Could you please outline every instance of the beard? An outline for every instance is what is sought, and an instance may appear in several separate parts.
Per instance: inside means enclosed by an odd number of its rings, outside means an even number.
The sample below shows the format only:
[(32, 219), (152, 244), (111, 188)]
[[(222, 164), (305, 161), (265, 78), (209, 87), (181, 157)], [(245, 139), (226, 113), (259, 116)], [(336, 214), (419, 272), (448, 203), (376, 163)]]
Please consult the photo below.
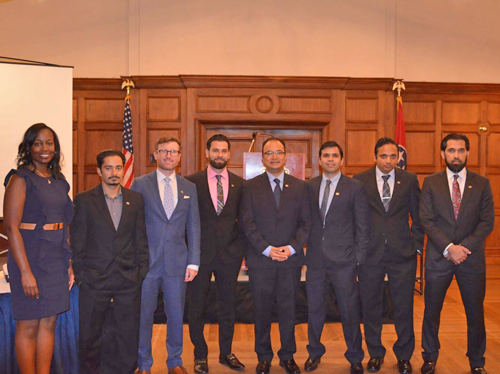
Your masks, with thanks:
[[(454, 173), (459, 173), (466, 165), (468, 160), (468, 156), (463, 163), (459, 162), (461, 163), (452, 164), (454, 163), (449, 163), (448, 160), (445, 160), (447, 167)], [(455, 161), (460, 161), (458, 160), (452, 160), (452, 162)]]
[(212, 167), (219, 170), (225, 168), (228, 162), (228, 160), (221, 160), (220, 158), (218, 163), (217, 160), (217, 159), (212, 160), (211, 158), (209, 162)]

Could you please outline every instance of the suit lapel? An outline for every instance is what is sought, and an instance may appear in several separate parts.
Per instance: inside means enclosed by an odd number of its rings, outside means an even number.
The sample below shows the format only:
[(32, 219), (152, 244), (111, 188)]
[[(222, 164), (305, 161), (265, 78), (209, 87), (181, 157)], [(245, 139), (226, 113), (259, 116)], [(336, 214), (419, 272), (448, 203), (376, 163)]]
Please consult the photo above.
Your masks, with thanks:
[(104, 219), (113, 231), (116, 231), (107, 205), (105, 199), (104, 193), (102, 187), (102, 185), (100, 185), (95, 188), (93, 192), (94, 194), (94, 203), (97, 207), (98, 209), (101, 213)]
[(375, 166), (371, 169), (370, 169), (367, 187), (367, 195), (370, 196), (374, 196), (374, 199), (379, 210), (382, 214), (386, 214), (386, 212), (382, 202), (378, 188), (377, 181)]
[(312, 181), (311, 180), (311, 185), (313, 196), (312, 195), (313, 201), (313, 205), (312, 209), (314, 209), (314, 212), (320, 216), (319, 198), (321, 182), (322, 182), (322, 177), (321, 175)]
[[(261, 187), (264, 193), (264, 196), (269, 200), (268, 203), (271, 207), (272, 205), (277, 212), (279, 208), (276, 203), (276, 202), (267, 173), (268, 172), (264, 172), (260, 177), (259, 175)], [(280, 204), (281, 202), (281, 197), (280, 199)]]
[(397, 168), (394, 169), (395, 173), (395, 176), (393, 192), (392, 194), (388, 212), (386, 213), (390, 215), (397, 205), (397, 203), (401, 197), (401, 184), (403, 183), (402, 178), (402, 173), (401, 169)]
[(464, 190), (462, 193), (461, 205), (460, 206), (458, 218), (459, 219), (463, 216), (465, 209), (465, 208), (468, 203), (470, 199), (470, 196), (474, 187), (475, 183), (475, 175), (467, 170), (466, 178), (464, 186)]
[(122, 213), (120, 219), (120, 221), (118, 226), (117, 233), (123, 227), (123, 223), (130, 219), (130, 215), (132, 211), (131, 208), (132, 210), (130, 199), (130, 194), (128, 189), (122, 188), (122, 198), (123, 196)]
[(202, 193), (204, 194), (203, 198), (202, 202), (203, 201), (207, 204), (209, 212), (217, 217), (217, 213), (213, 203), (211, 195), (208, 180), (207, 168), (204, 172), (202, 175), (201, 186), (202, 184)]
[(160, 196), (158, 185), (158, 179), (157, 175), (158, 171), (157, 170), (150, 174), (149, 175), (149, 179), (148, 177), (147, 183), (150, 189), (150, 193), (153, 195), (153, 199), (157, 200), (155, 201), (157, 202), (153, 205), (156, 206), (160, 210), (165, 219), (168, 219), (165, 212)]
[[(284, 176), (283, 185), (282, 191), (280, 197), (280, 204), (279, 209), (282, 209), (283, 205), (292, 200), (291, 196), (292, 194), (291, 190), (294, 186), (292, 178), (287, 174), (285, 172)], [(274, 199), (274, 194), (273, 197)]]
[(340, 178), (335, 189), (335, 191), (332, 191), (333, 195), (331, 203), (327, 213), (327, 218), (331, 211), (333, 211), (334, 206), (338, 200), (338, 197), (345, 193), (345, 181), (347, 177), (342, 174), (341, 174)]
[(447, 196), (444, 198), (448, 209), (448, 214), (450, 219), (451, 217), (451, 221), (456, 222), (452, 203), (451, 198), (448, 180), (446, 170), (440, 172), (440, 175), (438, 179), (438, 187), (440, 191), (439, 191), (442, 196)]
[(235, 196), (234, 177), (234, 175), (228, 171), (228, 184), (227, 199), (224, 205), (224, 207), (221, 213), (221, 215), (223, 214), (225, 209), (228, 204), (234, 200)]

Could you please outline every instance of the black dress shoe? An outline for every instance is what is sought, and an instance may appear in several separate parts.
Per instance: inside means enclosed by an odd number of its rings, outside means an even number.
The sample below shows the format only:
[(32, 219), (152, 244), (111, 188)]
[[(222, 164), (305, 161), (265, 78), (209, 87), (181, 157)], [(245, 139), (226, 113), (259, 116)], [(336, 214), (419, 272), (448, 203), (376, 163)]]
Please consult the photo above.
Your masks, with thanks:
[(398, 370), (400, 374), (409, 374), (413, 373), (411, 364), (409, 360), (398, 360)]
[(486, 369), (485, 371), (484, 367), (471, 367), (471, 373), (474, 374), (487, 374)]
[(350, 373), (351, 374), (363, 374), (364, 372), (364, 371), (363, 367), (361, 363), (356, 363), (358, 364), (351, 364)]
[(300, 374), (300, 370), (298, 366), (295, 362), (294, 359), (289, 359), (291, 360), (280, 360), (280, 366), (284, 368), (288, 374)]
[(421, 373), (424, 374), (434, 374), (435, 372), (436, 361), (424, 361), (424, 363), (421, 369)]
[(367, 365), (367, 371), (372, 372), (377, 372), (380, 370), (381, 366), (384, 362), (384, 358), (382, 357), (371, 357)]
[(209, 372), (208, 363), (207, 359), (195, 359), (194, 362), (194, 369), (195, 373), (200, 374), (205, 374)]
[(310, 372), (316, 370), (318, 366), (321, 361), (321, 358), (317, 358), (309, 357), (306, 361), (304, 367), (304, 368), (306, 372)]
[(259, 362), (256, 368), (256, 374), (269, 374), (270, 369), (271, 365), (271, 362), (267, 361), (259, 361)]
[(239, 371), (244, 369), (245, 365), (241, 363), (233, 353), (228, 354), (230, 355), (220, 355), (219, 358), (219, 362), (224, 365), (229, 367), (231, 369)]

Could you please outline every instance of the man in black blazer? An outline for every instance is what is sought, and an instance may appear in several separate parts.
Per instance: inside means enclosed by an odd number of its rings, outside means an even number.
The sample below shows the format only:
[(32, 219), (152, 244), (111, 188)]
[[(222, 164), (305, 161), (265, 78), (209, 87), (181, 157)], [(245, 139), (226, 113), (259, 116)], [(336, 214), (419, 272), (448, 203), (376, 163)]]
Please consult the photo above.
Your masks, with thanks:
[(310, 209), (307, 198), (305, 182), (284, 173), (286, 161), (286, 148), (282, 139), (270, 138), (264, 142), (262, 150), (262, 159), (266, 172), (246, 182), (244, 188), (241, 210), (241, 218), (245, 235), (249, 243), (246, 258), (249, 269), (249, 279), (254, 302), (255, 334), (255, 349), (259, 362), (256, 369), (256, 374), (268, 374), (273, 356), (270, 337), (271, 323), (271, 313), (275, 300), (278, 305), (279, 324), (281, 343), (281, 348), (278, 352), (281, 366), (290, 374), (301, 373), (293, 358), (296, 348), (294, 332), (295, 320), (295, 302), (300, 280), (300, 273), (303, 262), (303, 248), (308, 238), (310, 226)]
[(466, 166), (469, 153), (469, 139), (463, 134), (450, 133), (441, 142), (441, 155), (447, 165), (446, 170), (428, 176), (424, 181), (420, 204), (420, 216), (423, 228), (428, 237), (426, 250), (425, 307), (422, 331), (422, 342), (424, 363), (421, 370), (422, 374), (434, 374), (440, 346), (438, 335), (441, 311), (446, 293), (454, 275), (457, 281), (466, 313), (468, 331), (468, 355), (472, 374), (486, 374), (484, 367), (485, 362), (486, 336), (483, 305), (486, 285), (485, 240), (494, 228), (494, 205), (491, 187), (488, 179), (467, 169)]
[(238, 225), (238, 216), (243, 187), (243, 179), (227, 170), (226, 166), (230, 157), (230, 143), (227, 137), (221, 134), (216, 134), (207, 141), (206, 156), (209, 162), (208, 168), (185, 178), (196, 184), (197, 189), (201, 226), (201, 262), (197, 276), (188, 286), (189, 324), (190, 337), (194, 347), (194, 372), (199, 373), (208, 373), (208, 364), (207, 360), (208, 348), (203, 334), (206, 300), (210, 287), (212, 274), (214, 275), (218, 293), (219, 345), (220, 351), (219, 362), (235, 370), (241, 370), (245, 367), (236, 357), (231, 350), (234, 331), (235, 315), (234, 306), (237, 280), (244, 252), (243, 238)]
[(360, 313), (359, 292), (356, 277), (357, 263), (363, 263), (367, 255), (369, 230), (368, 217), (368, 206), (363, 184), (341, 174), (340, 169), (343, 162), (343, 151), (339, 144), (333, 141), (326, 141), (319, 150), (319, 162), (324, 174), (307, 182), (307, 189), (311, 207), (312, 225), (307, 247), (306, 260), (307, 267), (306, 284), (308, 303), (308, 332), (309, 344), (307, 348), (309, 356), (305, 364), (305, 370), (309, 372), (317, 368), (325, 351), (325, 347), (320, 340), (327, 310), (328, 291), (330, 282), (335, 291), (347, 348), (345, 356), (351, 365), (350, 373), (355, 374), (363, 373), (362, 361), (364, 356), (360, 326)]
[[(365, 338), (370, 356), (367, 368), (371, 372), (378, 372), (383, 363), (386, 350), (381, 342), (384, 280), (387, 273), (394, 309), (394, 320), (397, 336), (393, 349), (398, 361), (398, 371), (402, 374), (412, 373), (411, 360), (415, 346), (415, 340), (413, 320), (413, 309), (414, 289), (417, 260), (417, 250), (423, 250), (424, 234), (420, 223), (419, 212), (420, 188), (417, 176), (413, 173), (397, 168), (399, 152), (397, 143), (391, 138), (380, 138), (375, 145), (375, 166), (353, 177), (364, 183), (370, 209), (370, 249), (364, 263), (359, 266), (359, 284), (362, 304)], [(413, 222), (410, 226), (409, 216)]]
[[(79, 340), (81, 372), (87, 374), (111, 371), (103, 368), (103, 364), (111, 362), (116, 366), (116, 373), (133, 373), (137, 365), (141, 292), (141, 284), (148, 271), (149, 261), (148, 245), (145, 228), (144, 201), (142, 195), (120, 186), (124, 171), (125, 158), (118, 150), (106, 150), (97, 155), (97, 172), (103, 182), (94, 188), (75, 196), (75, 213), (70, 230), (70, 240), (73, 253), (73, 264), (76, 280), (80, 285), (79, 296)], [(101, 352), (103, 326), (111, 317), (116, 323), (116, 335), (113, 340), (117, 342), (116, 354), (111, 357), (102, 357)], [(102, 347), (105, 351), (108, 347)]]

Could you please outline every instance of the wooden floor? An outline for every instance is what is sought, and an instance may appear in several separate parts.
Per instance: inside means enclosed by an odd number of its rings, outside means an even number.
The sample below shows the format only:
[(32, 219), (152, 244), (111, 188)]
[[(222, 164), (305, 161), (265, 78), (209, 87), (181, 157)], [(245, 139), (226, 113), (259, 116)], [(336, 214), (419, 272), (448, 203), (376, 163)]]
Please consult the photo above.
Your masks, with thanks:
[[(440, 334), (441, 348), (436, 374), (452, 374), (471, 373), (466, 355), (466, 323), (464, 310), (455, 280), (449, 289), (442, 314)], [(486, 368), (489, 374), (500, 374), (500, 279), (488, 279), (485, 306), (485, 312), (487, 335)], [(330, 323), (325, 326), (322, 338), (327, 350), (318, 369), (313, 373), (317, 374), (336, 373), (349, 373), (349, 365), (343, 355), (346, 349), (340, 323)], [(257, 360), (253, 347), (254, 341), (253, 325), (236, 324), (233, 351), (246, 366), (244, 373), (254, 373)], [(208, 361), (211, 374), (233, 374), (236, 373), (218, 363), (218, 325), (206, 325), (205, 334), (209, 347)], [(155, 360), (152, 370), (153, 374), (167, 373), (165, 343), (166, 325), (155, 325), (153, 337), (153, 355)], [(416, 348), (411, 362), (415, 373), (419, 373), (423, 361), (421, 355), (421, 330), (424, 308), (423, 297), (416, 294), (414, 315), (416, 339)], [(387, 351), (384, 364), (379, 373), (398, 373), (392, 347), (396, 338), (394, 325), (384, 325), (382, 339)], [(294, 358), (304, 374), (303, 365), (308, 356), (306, 348), (307, 342), (307, 324), (296, 325), (297, 352)], [(183, 355), (184, 365), (190, 374), (193, 374), (193, 347), (190, 341), (187, 324), (184, 328), (184, 351)], [(272, 344), (275, 351), (279, 349), (279, 335), (277, 323), (272, 325)], [(275, 354), (271, 373), (286, 373), (279, 365), (279, 360)], [(366, 347), (364, 344), (365, 358), (363, 362), (364, 367), (368, 360)]]

